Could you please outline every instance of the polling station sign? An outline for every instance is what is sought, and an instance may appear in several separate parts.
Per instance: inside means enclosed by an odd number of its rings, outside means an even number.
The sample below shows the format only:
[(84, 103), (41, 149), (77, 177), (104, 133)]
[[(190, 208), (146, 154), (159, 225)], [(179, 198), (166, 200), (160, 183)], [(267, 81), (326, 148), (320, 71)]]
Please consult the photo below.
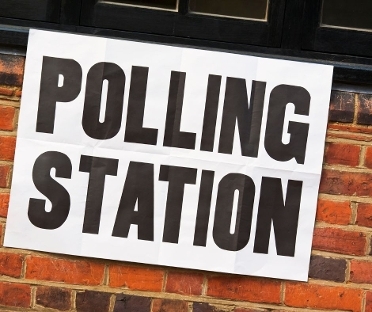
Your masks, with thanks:
[(333, 67), (322, 65), (261, 58), (229, 53), (53, 32), (31, 30), (28, 45), (9, 211), (4, 246), (75, 255), (230, 273), (298, 280), (307, 280), (313, 230), (322, 162)]

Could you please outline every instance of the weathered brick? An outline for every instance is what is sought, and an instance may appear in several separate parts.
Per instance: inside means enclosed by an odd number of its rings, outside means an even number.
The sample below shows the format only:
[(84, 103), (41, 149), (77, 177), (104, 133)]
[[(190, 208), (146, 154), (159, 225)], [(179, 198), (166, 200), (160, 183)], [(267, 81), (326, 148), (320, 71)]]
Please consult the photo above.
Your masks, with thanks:
[(350, 281), (357, 283), (372, 283), (372, 262), (364, 261), (353, 260), (351, 261), (350, 270)]
[(311, 256), (309, 272), (309, 277), (317, 279), (328, 280), (338, 282), (345, 282), (346, 260), (344, 259), (339, 259), (327, 258), (320, 256), (313, 255)]
[(361, 226), (372, 227), (372, 204), (364, 203), (360, 203), (358, 204), (357, 215), (356, 224), (360, 225)]
[(360, 103), (357, 114), (357, 123), (359, 124), (368, 125), (372, 124), (372, 95), (366, 94), (359, 94), (359, 103)]
[(315, 228), (313, 238), (313, 249), (320, 250), (338, 253), (350, 255), (364, 255), (366, 246), (366, 235), (361, 232), (354, 232), (331, 228)]
[(325, 162), (329, 164), (336, 164), (348, 166), (357, 166), (359, 163), (359, 159), (361, 148), (359, 145), (346, 144), (336, 143), (327, 143), (325, 151)]
[(280, 292), (281, 284), (279, 281), (261, 278), (245, 277), (230, 275), (220, 275), (216, 276), (213, 276), (208, 279), (208, 285), (207, 296), (230, 299), (243, 300), (253, 302), (276, 303), (280, 303)]
[(340, 310), (345, 310), (357, 312), (361, 311), (362, 301), (362, 289), (354, 289), (342, 287), (334, 287), (303, 283), (287, 283), (285, 290), (285, 298), (284, 303), (289, 306), (294, 307), (319, 309)]
[(83, 292), (77, 292), (76, 297), (76, 310), (79, 312), (90, 312), (94, 311), (105, 312), (109, 311), (111, 293), (108, 293), (92, 291), (85, 291)]
[(84, 285), (100, 285), (103, 279), (104, 265), (102, 264), (95, 263), (82, 260), (76, 260), (76, 261), (60, 259), (39, 257), (35, 256), (30, 256), (26, 258), (27, 263), (26, 270), (26, 278), (36, 280), (44, 280), (61, 282)]
[(123, 312), (127, 311), (134, 312), (150, 312), (151, 308), (151, 298), (145, 297), (135, 296), (120, 294), (121, 295), (117, 295), (113, 312)]
[(30, 307), (31, 301), (31, 287), (28, 285), (12, 283), (6, 283), (0, 282), (0, 305), (26, 308)]
[(20, 97), (21, 97), (22, 93), (22, 90), (16, 90), (15, 92), (15, 96)]
[(15, 137), (7, 136), (0, 136), (0, 160), (13, 160), (15, 151), (16, 139)]
[(218, 308), (207, 303), (202, 303), (194, 302), (193, 305), (193, 312), (222, 312), (224, 311)]
[(9, 202), (9, 193), (0, 193), (0, 217), (7, 217)]
[(203, 278), (203, 274), (188, 272), (172, 272), (172, 271), (168, 273), (166, 287), (167, 292), (183, 294), (190, 295), (201, 295), (202, 291), (202, 287), (204, 276)]
[(21, 86), (23, 80), (24, 62), (25, 58), (21, 56), (10, 55), (4, 54), (0, 54), (0, 85)]
[(15, 109), (14, 107), (6, 106), (0, 106), (0, 130), (9, 131), (15, 130), (14, 129), (14, 125)]
[(332, 91), (331, 94), (329, 114), (329, 121), (345, 122), (349, 122), (349, 123), (353, 122), (355, 105), (355, 95), (352, 93), (337, 91)]
[(154, 299), (152, 305), (152, 312), (188, 312), (188, 303), (185, 301), (176, 300), (164, 299)]
[[(192, 311), (195, 312), (221, 312), (232, 311), (231, 307), (229, 306), (224, 305), (214, 306), (208, 303), (204, 303), (194, 302)], [(268, 310), (259, 309), (241, 308), (240, 308), (235, 308), (232, 312), (264, 312)]]
[(345, 195), (368, 196), (372, 196), (372, 174), (368, 173), (345, 172), (341, 171), (333, 170), (323, 170), (319, 189), (320, 193), (323, 193), (335, 195)]
[(343, 132), (332, 131), (328, 131), (327, 134), (327, 138), (330, 139), (334, 138), (337, 139), (344, 139), (358, 141), (363, 142), (363, 144), (367, 143), (372, 142), (372, 136), (368, 134), (361, 133)]
[(57, 309), (55, 310), (64, 311), (69, 310), (71, 306), (71, 291), (67, 289), (59, 288), (55, 287), (39, 286), (38, 285), (36, 295), (36, 304), (48, 308)]
[(8, 187), (10, 176), (11, 169), (9, 165), (0, 165), (0, 187)]
[(346, 225), (350, 223), (351, 215), (351, 209), (349, 201), (337, 201), (322, 199), (318, 200), (317, 212), (316, 217), (317, 221), (322, 221), (327, 223), (334, 224)]
[(3, 237), (4, 229), (4, 225), (0, 223), (0, 246), (3, 246)]
[(235, 311), (233, 312), (263, 312), (267, 311), (274, 312), (279, 312), (279, 310), (274, 310), (258, 309), (242, 308), (237, 308), (233, 310)]
[(163, 282), (164, 274), (164, 270), (156, 268), (140, 267), (125, 265), (111, 265), (109, 269), (109, 285), (113, 287), (122, 287), (134, 290), (155, 291), (161, 291)]
[(336, 130), (337, 132), (341, 131), (344, 133), (357, 133), (372, 134), (372, 128), (367, 127), (360, 125), (351, 124), (337, 123), (328, 123), (328, 127), (327, 125), (328, 130)]
[(3, 275), (14, 277), (20, 277), (22, 269), (23, 257), (22, 255), (10, 253), (0, 253), (0, 274)]
[(367, 147), (366, 149), (364, 161), (364, 164), (366, 167), (371, 169), (372, 167), (372, 147)]
[(372, 310), (372, 292), (370, 291), (371, 292), (367, 292), (366, 295), (366, 301), (365, 312), (371, 312)]

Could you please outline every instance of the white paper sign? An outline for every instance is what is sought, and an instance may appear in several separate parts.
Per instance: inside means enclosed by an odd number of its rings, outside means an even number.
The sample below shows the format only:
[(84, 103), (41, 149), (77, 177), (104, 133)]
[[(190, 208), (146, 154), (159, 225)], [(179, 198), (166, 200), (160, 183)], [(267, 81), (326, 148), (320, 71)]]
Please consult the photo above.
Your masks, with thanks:
[(260, 58), (243, 55), (51, 32), (31, 30), (29, 38), (9, 212), (4, 246), (75, 255), (222, 272), (297, 280), (307, 280), (313, 230), (322, 162), (333, 67), (321, 65)]

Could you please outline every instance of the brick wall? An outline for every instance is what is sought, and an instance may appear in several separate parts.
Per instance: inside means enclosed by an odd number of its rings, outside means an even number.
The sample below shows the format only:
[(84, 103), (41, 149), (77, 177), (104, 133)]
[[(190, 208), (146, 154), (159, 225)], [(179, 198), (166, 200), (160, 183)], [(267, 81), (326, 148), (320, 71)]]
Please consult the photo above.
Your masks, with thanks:
[[(333, 91), (330, 105), (330, 117), (314, 237), (309, 282), (305, 283), (186, 270), (75, 257), (0, 247), (0, 311), (83, 311), (178, 312), (213, 312), (228, 311), (232, 312), (285, 311), (361, 311), (372, 312), (372, 129), (372, 95)], [(2, 242), (5, 227), (9, 197), (24, 61), (21, 56), (0, 55), (0, 230)]]

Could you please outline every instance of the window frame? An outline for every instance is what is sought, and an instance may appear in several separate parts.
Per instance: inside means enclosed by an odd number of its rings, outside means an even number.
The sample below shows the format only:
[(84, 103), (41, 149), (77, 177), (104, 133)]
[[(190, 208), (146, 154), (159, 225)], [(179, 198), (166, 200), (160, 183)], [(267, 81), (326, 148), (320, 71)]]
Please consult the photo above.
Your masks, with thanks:
[[(352, 55), (349, 48), (340, 51), (332, 39), (324, 35), (326, 39), (320, 40), (319, 32), (330, 32), (325, 26), (320, 29), (320, 10), (321, 0), (270, 0), (268, 22), (260, 22), (266, 26), (265, 36), (260, 37), (260, 27), (257, 21), (241, 20), (204, 15), (200, 15), (188, 12), (188, 0), (180, 0), (179, 13), (131, 7), (126, 14), (133, 15), (129, 21), (130, 28), (110, 29), (112, 10), (108, 10), (105, 14), (94, 6), (99, 0), (60, 0), (60, 19), (55, 22), (37, 21), (5, 17), (0, 17), (0, 49), (5, 53), (12, 53), (25, 54), (28, 37), (28, 28), (33, 28), (62, 31), (149, 42), (223, 51), (232, 53), (236, 53), (306, 62), (313, 62), (334, 65), (334, 81), (356, 85), (367, 84), (372, 86), (372, 56)], [(242, 31), (246, 31), (246, 37), (206, 31), (202, 35), (199, 29), (218, 29), (218, 25), (234, 31), (237, 35)], [(161, 17), (166, 17), (173, 26), (176, 20), (178, 27), (176, 31), (166, 25), (154, 30), (151, 28), (157, 23), (165, 23)], [(345, 38), (354, 35), (355, 30), (335, 29), (343, 34), (339, 37), (344, 42)], [(366, 34), (369, 39), (368, 45), (363, 48), (372, 51), (372, 32)], [(280, 10), (280, 14), (274, 22), (271, 16), (276, 12)], [(100, 23), (95, 19), (94, 14), (102, 14)], [(234, 27), (238, 20), (238, 26)], [(118, 13), (119, 18), (123, 17)]]
[[(16, 3), (12, 3), (7, 1), (0, 1), (0, 13), (2, 17), (11, 18), (17, 18), (29, 20), (49, 22), (58, 22), (59, 20), (61, 5), (62, 0), (34, 0), (31, 6), (35, 10), (30, 10), (30, 3), (23, 0), (16, 0)], [(54, 4), (57, 1), (59, 5)]]
[[(33, 28), (68, 31), (75, 32), (80, 19), (81, 5), (80, 0), (48, 0), (56, 6), (53, 10), (58, 11), (58, 19), (56, 16), (51, 19), (45, 18), (36, 20), (32, 19), (32, 16), (28, 16), (16, 17), (17, 9), (11, 14), (4, 14), (2, 15), (0, 10), (0, 44), (7, 47), (4, 50), (12, 49), (22, 54), (22, 52), (27, 45), (29, 28)], [(34, 1), (44, 2), (43, 0), (36, 0)], [(8, 0), (0, 0), (4, 3)]]
[(209, 40), (224, 42), (264, 46), (279, 47), (281, 36), (284, 14), (285, 0), (269, 1), (267, 21), (252, 20), (246, 19), (237, 19), (225, 17), (201, 14), (189, 12), (187, 0), (179, 0), (178, 11), (168, 11), (141, 7), (129, 6), (96, 0), (82, 0), (81, 26), (104, 28), (120, 31), (134, 31), (157, 35), (165, 35), (179, 37)]
[(304, 25), (304, 35), (302, 43), (302, 48), (308, 50), (320, 52), (351, 55), (361, 57), (372, 57), (372, 31), (366, 31), (347, 28), (334, 27), (321, 24), (322, 2), (324, 0), (307, 0), (305, 3), (303, 18), (310, 16), (314, 17), (310, 21)]

